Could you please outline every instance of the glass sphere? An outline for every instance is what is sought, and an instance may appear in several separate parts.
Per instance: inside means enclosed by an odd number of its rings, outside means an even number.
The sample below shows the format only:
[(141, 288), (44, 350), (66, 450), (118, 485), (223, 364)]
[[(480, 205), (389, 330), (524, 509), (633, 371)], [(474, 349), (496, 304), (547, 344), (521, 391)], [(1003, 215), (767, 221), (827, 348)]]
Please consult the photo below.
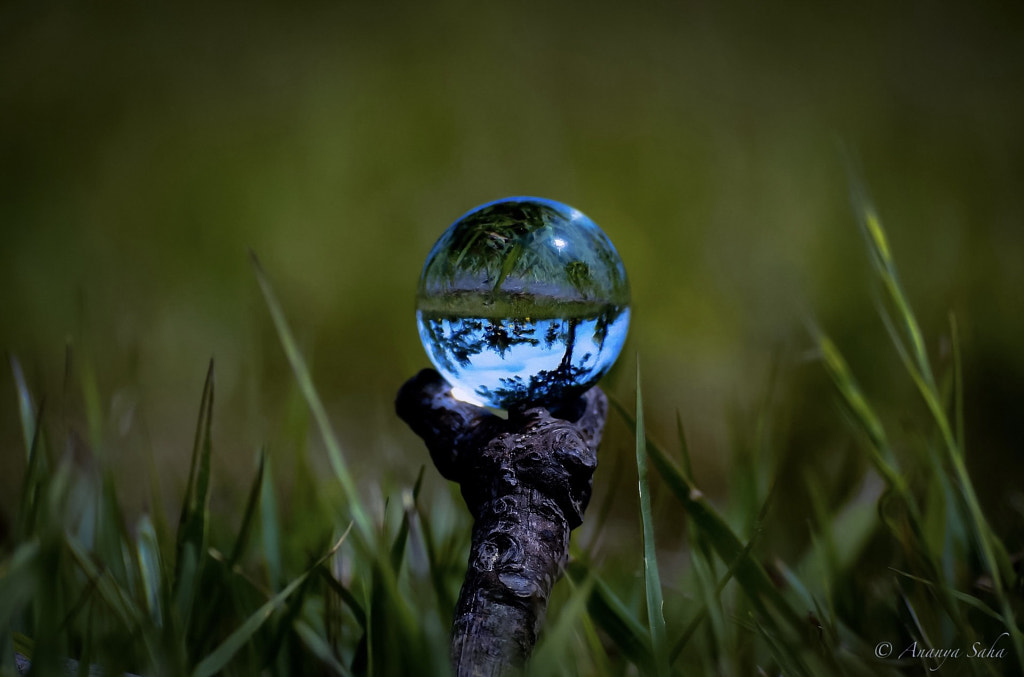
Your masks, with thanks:
[(578, 396), (594, 385), (612, 366), (626, 339), (630, 315), (630, 290), (623, 263), (608, 237), (582, 212), (559, 202), (533, 197), (512, 197), (485, 204), (462, 216), (442, 235), (429, 254), (419, 281), (416, 312), (420, 338), (429, 357), (442, 376), (453, 386), (453, 395), (464, 401), (500, 409), (528, 403), (549, 406)]

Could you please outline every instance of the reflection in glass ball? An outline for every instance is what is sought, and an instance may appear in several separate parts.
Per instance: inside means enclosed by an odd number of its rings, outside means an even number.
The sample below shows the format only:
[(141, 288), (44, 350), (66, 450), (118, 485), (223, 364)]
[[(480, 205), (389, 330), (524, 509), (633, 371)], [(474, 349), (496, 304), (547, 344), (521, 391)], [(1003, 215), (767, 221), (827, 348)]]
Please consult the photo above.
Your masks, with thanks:
[(516, 197), (491, 202), (466, 213), (443, 234), (429, 254), (420, 279), (417, 298), (417, 318), (420, 336), (431, 362), (452, 386), (454, 396), (472, 403), (503, 409), (526, 403), (550, 406), (581, 394), (594, 385), (613, 364), (625, 341), (629, 323), (630, 290), (623, 263), (607, 236), (585, 215), (569, 206), (542, 198)]

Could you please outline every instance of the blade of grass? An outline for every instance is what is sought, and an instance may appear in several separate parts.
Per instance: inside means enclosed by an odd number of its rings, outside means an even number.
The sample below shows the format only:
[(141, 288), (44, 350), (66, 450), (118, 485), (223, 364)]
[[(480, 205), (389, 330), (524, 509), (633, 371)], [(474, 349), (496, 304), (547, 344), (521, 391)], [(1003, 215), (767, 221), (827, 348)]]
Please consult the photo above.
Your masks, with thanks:
[[(952, 522), (958, 519), (955, 510), (948, 499), (953, 499), (946, 474), (938, 471), (925, 488), (924, 505), (923, 544), (932, 559), (943, 564), (949, 564), (945, 555), (950, 552), (954, 546), (951, 532)], [(953, 581), (952, 572), (944, 569), (951, 579)]]
[(176, 535), (172, 536), (171, 526), (168, 518), (161, 488), (160, 475), (157, 466), (151, 443), (144, 444), (149, 488), (148, 503), (148, 510), (159, 546), (162, 562), (171, 562), (176, 544)]
[[(810, 503), (813, 527), (810, 532), (811, 542), (811, 551), (819, 565), (816, 573), (820, 583), (820, 590), (831, 610), (832, 606), (831, 583), (837, 576), (839, 565), (839, 540), (845, 540), (846, 533), (833, 531), (828, 501), (818, 480), (807, 468), (802, 477)], [(843, 539), (836, 539), (836, 533), (844, 535)]]
[(570, 597), (562, 607), (555, 623), (546, 628), (543, 637), (530, 662), (530, 674), (534, 677), (543, 677), (547, 675), (561, 675), (566, 673), (567, 648), (571, 645), (573, 637), (586, 612), (587, 604), (594, 581), (590, 576), (583, 583), (574, 587)]
[(160, 550), (154, 525), (148, 515), (143, 515), (140, 519), (137, 531), (137, 545), (139, 569), (143, 596), (151, 620), (157, 627), (161, 627), (163, 623), (162, 594), (161, 588), (163, 581)]
[(949, 316), (954, 370), (953, 377), (953, 407), (955, 418), (955, 431), (957, 447), (962, 453), (965, 448), (964, 434), (965, 436), (962, 357), (958, 326), (955, 315), (951, 312)]
[(254, 253), (250, 252), (251, 261), (266, 303), (271, 314), (278, 336), (306, 401), (313, 415), (326, 447), (331, 467), (345, 494), (354, 524), (356, 533), (365, 545), (376, 543), (376, 534), (367, 512), (364, 508), (340, 445), (315, 386), (274, 291), (262, 267)]
[[(713, 587), (715, 568), (712, 554), (714, 550), (706, 535), (694, 523), (692, 517), (687, 518), (690, 538), (691, 556), (701, 561), (695, 563), (694, 570), (703, 581), (698, 582), (704, 600), (701, 607), (684, 630), (670, 654), (670, 663), (675, 662), (692, 636), (705, 619), (712, 617), (712, 628), (713, 636), (726, 663), (718, 667), (718, 671), (734, 672), (740, 667), (733, 662), (732, 656), (725, 656), (728, 641), (736, 642), (735, 632), (731, 638), (725, 635), (733, 627), (726, 624), (721, 609), (720, 597), (726, 586), (734, 577), (737, 569), (750, 555), (776, 493), (778, 482), (776, 476), (769, 485), (768, 492), (753, 519), (751, 527), (752, 536), (743, 547), (743, 551), (730, 563), (723, 577)], [(677, 432), (681, 439), (684, 460), (690, 458), (681, 418), (677, 415)], [(702, 654), (705, 670), (712, 670), (708, 656)], [(698, 568), (702, 566), (700, 562), (704, 563), (705, 571), (702, 575)], [(716, 620), (714, 614), (720, 616)], [(708, 593), (713, 589), (713, 594)]]
[(248, 643), (264, 623), (279, 609), (284, 606), (290, 596), (305, 582), (308, 577), (325, 563), (342, 545), (352, 528), (351, 523), (348, 528), (331, 549), (303, 573), (288, 584), (285, 588), (275, 595), (252, 614), (215, 649), (198, 664), (192, 673), (192, 677), (212, 677), (225, 668), (237, 652)]
[(262, 662), (267, 664), (276, 659), (280, 665), (283, 661), (291, 664), (296, 660), (293, 653), (294, 625), (299, 619), (301, 611), (305, 603), (311, 587), (312, 578), (307, 577), (298, 588), (273, 614), (273, 619), (270, 625), (270, 641), (252, 642), (259, 645), (263, 656)]
[[(267, 462), (267, 455), (265, 449), (261, 449), (258, 457), (257, 470), (249, 490), (244, 513), (231, 553), (225, 559), (216, 549), (210, 548), (207, 552), (220, 565), (216, 575), (226, 579), (235, 574), (237, 565), (244, 553), (254, 528), (255, 516), (261, 499)], [(195, 620), (195, 627), (199, 629), (196, 640), (191, 641), (191, 651), (201, 653), (204, 649), (208, 649), (211, 641), (215, 640), (214, 626), (221, 613), (221, 606), (228, 589), (223, 585), (216, 585), (207, 596)]]
[(434, 594), (443, 625), (450, 626), (452, 621), (452, 615), (456, 601), (454, 596), (447, 583), (445, 576), (445, 568), (439, 559), (438, 548), (435, 542), (433, 523), (433, 518), (428, 510), (419, 515), (417, 525), (422, 535), (422, 541), (425, 547), (432, 590)]
[(649, 629), (651, 640), (655, 674), (662, 676), (668, 675), (669, 670), (666, 633), (660, 576), (657, 562), (654, 529), (647, 469), (647, 459), (639, 360), (637, 360), (636, 389), (636, 457), (638, 477), (638, 487), (643, 537), (645, 583)]
[[(928, 547), (927, 526), (918, 501), (911, 491), (903, 474), (899, 469), (881, 422), (861, 390), (837, 346), (820, 330), (812, 328), (817, 333), (816, 337), (823, 356), (826, 369), (847, 407), (855, 423), (865, 431), (869, 440), (869, 458), (889, 489), (878, 505), (879, 513), (891, 532), (902, 545), (907, 556), (918, 561), (929, 573), (936, 573), (942, 570), (941, 561), (934, 559)], [(950, 596), (940, 595), (940, 601), (951, 619), (966, 637), (970, 634), (970, 630)], [(889, 511), (884, 509), (886, 501), (897, 500), (907, 513), (906, 523), (891, 517)], [(943, 469), (932, 456), (928, 458), (932, 461), (932, 473), (941, 474)], [(913, 369), (913, 364), (906, 358), (905, 363), (909, 369)]]
[(614, 674), (608, 654), (606, 649), (598, 635), (595, 625), (588, 612), (583, 616), (581, 621), (587, 646), (590, 652), (590, 658), (594, 664), (593, 674), (597, 675), (606, 676)]
[(85, 549), (73, 537), (66, 537), (65, 544), (67, 549), (76, 565), (95, 588), (97, 593), (109, 609), (116, 615), (118, 620), (123, 627), (131, 632), (140, 626), (141, 615), (130, 596), (115, 579), (111, 576), (109, 571), (103, 570), (96, 564)]
[(137, 575), (139, 568), (135, 555), (136, 551), (132, 544), (133, 539), (129, 532), (117, 493), (115, 481), (110, 471), (105, 470), (102, 477), (98, 504), (95, 520), (95, 541), (92, 547), (93, 557), (103, 563), (115, 580), (119, 581), (134, 600), (139, 589), (139, 581)]
[(334, 655), (330, 647), (318, 633), (304, 621), (298, 620), (294, 625), (294, 629), (303, 642), (318, 659), (336, 675), (347, 677), (352, 673)]
[(35, 535), (40, 505), (43, 500), (43, 487), (48, 478), (48, 466), (45, 451), (42, 444), (41, 425), (45, 402), (40, 405), (39, 414), (33, 428), (33, 437), (29, 447), (28, 466), (22, 484), (22, 488), (18, 511), (17, 531), (21, 540), (25, 540)]
[[(672, 648), (669, 659), (672, 664), (676, 661), (693, 635), (707, 617), (709, 612), (706, 600), (685, 628)], [(740, 554), (736, 557), (720, 580), (715, 588), (715, 597), (720, 596), (728, 583), (732, 580), (739, 565), (748, 558), (756, 540), (750, 539), (744, 547)]]
[(1024, 636), (1016, 623), (1012, 604), (1007, 594), (1004, 578), (1013, 576), (1004, 546), (994, 535), (982, 511), (964, 461), (962, 446), (958, 442), (941, 401), (917, 319), (899, 280), (883, 225), (868, 197), (862, 181), (850, 170), (851, 197), (858, 220), (866, 237), (870, 257), (881, 282), (909, 340), (911, 351), (904, 348), (900, 333), (886, 311), (882, 316), (905, 365), (933, 417), (945, 444), (948, 461), (952, 466), (983, 563), (992, 579), (995, 595), (1000, 601), (1005, 623), (1015, 650), (1018, 669), (1024, 674)]
[(232, 568), (239, 562), (245, 551), (251, 538), (256, 513), (260, 502), (267, 463), (267, 451), (263, 447), (260, 451), (256, 475), (250, 488), (243, 517), (233, 549), (227, 561), (228, 570)]
[[(1001, 614), (974, 596), (952, 589), (948, 590), (956, 599), (973, 608), (978, 610), (996, 621), (1002, 622), (1003, 618)], [(944, 587), (935, 582), (899, 569), (893, 567), (889, 567), (890, 570), (899, 575), (932, 588)]]
[[(354, 541), (374, 558), (374, 589), (380, 589), (386, 594), (392, 614), (387, 625), (383, 629), (406, 642), (418, 642), (423, 639), (417, 620), (398, 588), (397, 575), (390, 565), (389, 555), (385, 551), (361, 498), (325, 409), (275, 293), (255, 254), (250, 252), (251, 261), (264, 298), (270, 312), (280, 341), (288, 359), (297, 382), (316, 423), (326, 448), (329, 462), (342, 490), (354, 527)], [(372, 614), (367, 624), (373, 629)]]
[(77, 540), (70, 535), (66, 535), (63, 544), (77, 567), (87, 579), (106, 606), (116, 617), (118, 622), (130, 636), (141, 636), (150, 664), (158, 664), (161, 654), (158, 640), (152, 631), (152, 627), (142, 622), (143, 616), (131, 596), (107, 570), (101, 570)]
[[(656, 443), (648, 438), (646, 442), (647, 456), (670, 490), (681, 503), (696, 527), (705, 534), (720, 559), (725, 563), (730, 563), (740, 557), (735, 573), (735, 577), (757, 612), (769, 619), (766, 601), (778, 610), (793, 628), (803, 629), (803, 617), (793, 609), (772, 582), (761, 563), (748, 553), (744, 555), (743, 543), (720, 514), (710, 504), (704, 495)], [(632, 414), (615, 399), (608, 399), (630, 427), (637, 425)]]
[(958, 456), (960, 452), (957, 447), (938, 389), (934, 382), (929, 366), (927, 372), (922, 371), (920, 364), (908, 351), (901, 338), (897, 327), (889, 312), (883, 306), (879, 308), (879, 315), (904, 366), (929, 410), (950, 453)]
[(683, 473), (688, 477), (693, 478), (693, 474), (692, 461), (684, 425), (681, 414), (677, 409), (676, 414), (676, 423), (678, 440), (680, 445), (680, 455)]
[(884, 427), (868, 401), (835, 343), (819, 328), (812, 325), (810, 329), (821, 354), (827, 372), (840, 394), (854, 419), (860, 426), (870, 441), (871, 461), (888, 485), (910, 506), (915, 505), (888, 440)]
[(366, 629), (366, 613), (363, 606), (350, 590), (345, 587), (342, 583), (335, 578), (327, 568), (322, 568), (320, 571), (321, 577), (327, 584), (330, 589), (342, 599), (349, 608), (360, 627), (364, 632)]
[(270, 457), (263, 457), (264, 466), (260, 496), (260, 519), (263, 562), (267, 570), (268, 580), (272, 590), (281, 590), (283, 577), (283, 566), (281, 556), (281, 538), (277, 502), (272, 479), (272, 465)]
[(589, 578), (594, 578), (593, 588), (588, 600), (588, 613), (594, 621), (616, 644), (625, 656), (639, 667), (643, 675), (652, 671), (652, 657), (649, 633), (642, 623), (633, 616), (625, 605), (615, 594), (610, 586), (596, 573), (592, 573), (588, 566), (577, 560), (569, 562), (568, 571), (574, 582), (580, 585)]
[(206, 551), (207, 528), (209, 517), (209, 488), (212, 447), (211, 435), (214, 394), (214, 361), (210, 360), (202, 394), (190, 465), (189, 477), (180, 517), (176, 543), (174, 589), (175, 605), (184, 628), (189, 627), (202, 566), (202, 559)]
[[(882, 482), (875, 480), (868, 484), (843, 507), (835, 509), (832, 517), (818, 527), (820, 531), (829, 531), (834, 534), (841, 534), (842, 538), (832, 539), (835, 550), (835, 571), (848, 571), (854, 566), (879, 526), (877, 503), (883, 489)], [(821, 553), (817, 552), (812, 548), (803, 557), (795, 569), (805, 576), (823, 566), (819, 561)]]
[(12, 354), (9, 358), (17, 393), (19, 414), (26, 454), (26, 459), (31, 458), (33, 444), (36, 436), (36, 426), (37, 418), (29, 390), (26, 383), (21, 365)]
[(779, 674), (790, 676), (800, 675), (806, 677), (812, 677), (812, 673), (802, 658), (800, 652), (777, 636), (767, 627), (763, 624), (755, 621), (755, 626), (758, 633), (766, 643), (773, 658), (780, 667)]
[[(927, 631), (922, 624), (920, 620), (921, 615), (918, 612), (910, 598), (902, 588), (902, 586), (896, 585), (900, 591), (900, 598), (913, 624), (913, 631), (910, 633), (915, 642), (921, 641), (925, 646), (934, 647), (935, 645), (929, 636)], [(927, 667), (929, 672), (935, 672), (941, 668), (941, 663), (933, 666), (928, 665), (927, 660), (921, 660), (921, 665)], [(931, 655), (923, 657), (926, 659), (933, 660)], [(920, 656), (914, 656), (912, 651), (912, 657), (917, 658)]]
[(735, 667), (720, 663), (729, 659), (725, 651), (727, 636), (726, 624), (712, 567), (711, 553), (705, 553), (699, 548), (691, 548), (690, 558), (697, 585), (698, 597), (701, 601), (700, 614), (708, 619), (710, 626), (708, 636), (709, 641), (701, 649), (720, 666), (720, 671), (727, 674), (735, 673)]
[(401, 523), (390, 552), (390, 559), (392, 568), (395, 572), (399, 572), (404, 559), (406, 545), (408, 540), (411, 518), (415, 510), (416, 503), (420, 494), (426, 465), (421, 465), (412, 491), (411, 500), (404, 508), (403, 517)]

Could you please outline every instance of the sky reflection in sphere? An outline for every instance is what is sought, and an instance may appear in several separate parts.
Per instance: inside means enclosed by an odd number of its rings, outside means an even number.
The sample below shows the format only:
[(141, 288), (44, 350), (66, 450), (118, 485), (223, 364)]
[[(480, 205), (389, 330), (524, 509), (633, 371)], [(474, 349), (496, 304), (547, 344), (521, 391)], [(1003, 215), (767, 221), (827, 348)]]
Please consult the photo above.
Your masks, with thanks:
[(565, 204), (539, 198), (516, 197), (485, 204), (462, 216), (442, 235), (429, 254), (419, 283), (416, 312), (420, 336), (427, 354), (460, 399), (500, 409), (528, 403), (553, 405), (583, 393), (600, 379), (616, 360), (628, 333), (630, 292), (624, 266), (611, 241), (587, 216)]

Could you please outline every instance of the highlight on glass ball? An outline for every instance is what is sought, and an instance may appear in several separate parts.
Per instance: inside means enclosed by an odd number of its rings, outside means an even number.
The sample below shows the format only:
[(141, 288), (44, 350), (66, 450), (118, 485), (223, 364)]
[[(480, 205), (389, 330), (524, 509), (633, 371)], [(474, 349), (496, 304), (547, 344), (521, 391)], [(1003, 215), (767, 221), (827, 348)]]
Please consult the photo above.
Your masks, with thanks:
[(608, 237), (586, 215), (567, 205), (543, 198), (513, 197), (487, 203), (467, 213), (450, 226), (430, 251), (418, 285), (416, 314), (421, 341), (434, 366), (452, 386), (452, 395), (466, 402), (501, 409), (524, 404), (551, 406), (575, 398), (597, 383), (613, 364), (626, 340), (630, 316), (630, 289), (623, 263)]

